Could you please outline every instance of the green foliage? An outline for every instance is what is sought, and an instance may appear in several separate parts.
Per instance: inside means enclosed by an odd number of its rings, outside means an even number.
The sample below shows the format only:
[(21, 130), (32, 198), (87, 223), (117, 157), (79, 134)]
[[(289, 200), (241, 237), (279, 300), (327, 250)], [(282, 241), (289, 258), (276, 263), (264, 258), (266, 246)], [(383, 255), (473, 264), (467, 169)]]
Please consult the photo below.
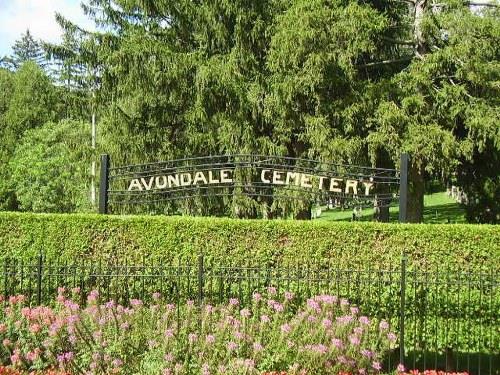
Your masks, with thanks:
[(27, 61), (13, 74), (2, 71), (0, 84), (2, 91), (2, 97), (0, 105), (5, 112), (0, 114), (0, 135), (1, 139), (0, 148), (0, 154), (2, 165), (0, 172), (0, 207), (4, 209), (17, 209), (17, 204), (15, 193), (12, 189), (11, 171), (9, 169), (9, 162), (19, 141), (22, 137), (25, 131), (41, 125), (45, 122), (55, 118), (56, 114), (56, 100), (55, 91), (49, 79), (38, 65), (31, 61)]
[(90, 209), (89, 191), (90, 173), (89, 169), (91, 152), (90, 145), (90, 130), (89, 125), (82, 122), (65, 120), (57, 123), (49, 122), (40, 127), (27, 131), (18, 145), (10, 161), (9, 168), (11, 172), (11, 187), (15, 192), (21, 210), (40, 212), (63, 212), (86, 211)]
[(4, 57), (0, 62), (14, 70), (18, 69), (26, 62), (30, 61), (36, 63), (39, 67), (44, 68), (46, 64), (45, 54), (40, 42), (34, 39), (28, 28), (24, 34), (22, 34), (20, 39), (15, 41), (14, 45), (12, 46), (13, 54), (8, 57)]
[(102, 260), (139, 262), (144, 258), (169, 260), (180, 259), (196, 261), (198, 254), (205, 254), (208, 259), (227, 264), (287, 265), (300, 263), (333, 264), (338, 268), (397, 267), (400, 263), (401, 252), (406, 252), (411, 267), (433, 267), (445, 265), (476, 269), (483, 267), (498, 267), (500, 256), (500, 228), (495, 226), (479, 226), (455, 224), (401, 225), (374, 223), (354, 223), (304, 222), (273, 220), (242, 220), (211, 218), (118, 216), (0, 213), (0, 241), (1, 257), (31, 258), (41, 251), (49, 258)]
[(27, 130), (43, 124), (56, 118), (57, 111), (56, 108), (57, 99), (55, 94), (55, 90), (48, 76), (44, 73), (42, 69), (33, 62), (29, 61), (21, 66), (14, 76), (14, 89), (10, 100), (8, 109), (5, 114), (6, 129), (4, 134), (4, 144), (8, 142), (11, 149), (15, 143), (23, 134)]

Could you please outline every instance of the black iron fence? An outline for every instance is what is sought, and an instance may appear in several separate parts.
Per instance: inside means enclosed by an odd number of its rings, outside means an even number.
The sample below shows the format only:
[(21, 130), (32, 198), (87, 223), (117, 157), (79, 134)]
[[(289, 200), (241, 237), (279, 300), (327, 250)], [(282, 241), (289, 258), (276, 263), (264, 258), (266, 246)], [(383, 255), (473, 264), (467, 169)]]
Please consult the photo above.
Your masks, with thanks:
[(409, 368), (466, 371), (472, 374), (498, 374), (500, 367), (500, 306), (499, 279), (496, 268), (486, 272), (442, 267), (435, 269), (408, 269), (405, 258), (395, 268), (379, 269), (371, 268), (352, 270), (329, 266), (306, 265), (262, 267), (246, 266), (221, 266), (199, 257), (197, 262), (160, 262), (136, 264), (107, 264), (83, 261), (72, 263), (45, 260), (41, 257), (28, 262), (5, 260), (0, 278), (4, 296), (24, 294), (31, 304), (50, 304), (55, 299), (58, 287), (80, 287), (82, 300), (90, 290), (97, 289), (104, 298), (126, 303), (132, 298), (148, 299), (153, 292), (160, 292), (166, 300), (180, 302), (190, 299), (202, 302), (220, 303), (237, 296), (243, 305), (249, 303), (253, 292), (273, 285), (280, 294), (290, 290), (301, 300), (313, 295), (328, 293), (347, 298), (368, 316), (386, 319), (399, 334), (399, 349), (386, 358), (386, 367), (391, 370), (401, 361)]

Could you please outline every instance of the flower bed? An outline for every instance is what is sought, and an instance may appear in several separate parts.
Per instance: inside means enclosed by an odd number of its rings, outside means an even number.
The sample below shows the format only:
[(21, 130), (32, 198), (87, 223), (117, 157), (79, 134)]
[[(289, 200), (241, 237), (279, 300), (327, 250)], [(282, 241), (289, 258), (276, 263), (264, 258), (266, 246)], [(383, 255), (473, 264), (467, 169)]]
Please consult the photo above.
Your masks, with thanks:
[(80, 299), (79, 290), (66, 291), (60, 288), (55, 307), (23, 307), (23, 296), (11, 297), (0, 316), (1, 362), (13, 369), (25, 371), (37, 371), (55, 369), (73, 374), (182, 374), (186, 373), (215, 374), (259, 374), (274, 371), (284, 371), (288, 374), (337, 374), (341, 372), (368, 374), (380, 372), (382, 355), (396, 339), (387, 322), (374, 320), (360, 314), (356, 306), (351, 306), (347, 300), (328, 295), (316, 296), (299, 306), (292, 293), (285, 293), (283, 298), (278, 298), (275, 288), (269, 288), (266, 296), (254, 292), (251, 305), (244, 309), (237, 299), (231, 299), (227, 304), (216, 306), (207, 305), (197, 306), (191, 301), (177, 306), (160, 302), (160, 294), (155, 294), (151, 306), (145, 306), (141, 300), (130, 300), (130, 306), (121, 306), (112, 301), (102, 302), (97, 292), (90, 292), (85, 308), (74, 302)]

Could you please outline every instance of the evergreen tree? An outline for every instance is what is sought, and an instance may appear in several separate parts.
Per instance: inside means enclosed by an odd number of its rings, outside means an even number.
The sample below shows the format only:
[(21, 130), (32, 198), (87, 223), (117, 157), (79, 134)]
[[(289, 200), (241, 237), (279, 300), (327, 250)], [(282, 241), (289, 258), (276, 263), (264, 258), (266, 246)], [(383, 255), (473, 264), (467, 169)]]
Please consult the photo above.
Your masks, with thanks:
[(35, 40), (29, 30), (28, 28), (25, 33), (21, 35), (20, 39), (15, 41), (14, 45), (12, 47), (13, 53), (11, 56), (2, 58), (4, 65), (5, 65), (14, 70), (18, 69), (24, 63), (30, 61), (34, 62), (42, 68), (45, 68), (47, 64), (45, 57), (45, 53), (39, 41)]
[[(421, 221), (425, 179), (469, 170), (464, 166), (486, 152), (498, 152), (498, 104), (499, 24), (497, 3), (488, 3), (486, 8), (471, 10), (470, 4), (449, 0), (436, 4), (424, 0), (360, 2), (344, 0), (319, 0), (201, 1), (179, 0), (140, 1), (128, 0), (88, 0), (83, 9), (105, 30), (86, 34), (85, 41), (78, 43), (78, 57), (95, 70), (99, 86), (96, 97), (103, 109), (101, 123), (102, 145), (118, 164), (173, 158), (182, 156), (240, 152), (313, 157), (321, 160), (367, 164), (382, 167), (397, 167), (401, 152), (409, 152), (412, 158), (409, 214), (411, 221)], [(248, 200), (233, 202), (235, 211), (251, 217), (262, 202)], [(266, 203), (285, 215), (304, 208), (271, 201)]]

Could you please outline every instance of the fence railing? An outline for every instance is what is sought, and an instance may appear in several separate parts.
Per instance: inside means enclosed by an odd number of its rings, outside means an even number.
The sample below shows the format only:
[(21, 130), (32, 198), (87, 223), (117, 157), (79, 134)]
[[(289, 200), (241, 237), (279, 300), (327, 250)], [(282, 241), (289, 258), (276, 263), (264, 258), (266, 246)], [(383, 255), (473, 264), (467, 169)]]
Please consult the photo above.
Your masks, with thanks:
[(472, 374), (498, 374), (500, 367), (500, 307), (499, 278), (496, 270), (481, 272), (450, 268), (426, 269), (408, 269), (405, 258), (395, 268), (379, 269), (371, 268), (352, 270), (328, 266), (306, 265), (262, 267), (248, 266), (226, 266), (212, 263), (200, 256), (197, 262), (161, 262), (134, 264), (107, 264), (81, 261), (73, 263), (48, 261), (41, 256), (28, 262), (5, 260), (0, 275), (0, 283), (4, 296), (24, 294), (30, 304), (51, 304), (55, 299), (58, 287), (80, 287), (82, 300), (90, 290), (97, 289), (104, 298), (127, 304), (131, 298), (149, 299), (153, 292), (160, 292), (164, 299), (178, 303), (189, 299), (201, 302), (220, 303), (236, 296), (242, 305), (250, 303), (253, 291), (261, 291), (270, 286), (276, 287), (279, 293), (292, 290), (298, 299), (305, 299), (313, 295), (328, 293), (347, 298), (366, 315), (386, 319), (399, 334), (399, 349), (386, 358), (387, 369), (393, 369), (400, 361), (410, 368), (466, 371)]

